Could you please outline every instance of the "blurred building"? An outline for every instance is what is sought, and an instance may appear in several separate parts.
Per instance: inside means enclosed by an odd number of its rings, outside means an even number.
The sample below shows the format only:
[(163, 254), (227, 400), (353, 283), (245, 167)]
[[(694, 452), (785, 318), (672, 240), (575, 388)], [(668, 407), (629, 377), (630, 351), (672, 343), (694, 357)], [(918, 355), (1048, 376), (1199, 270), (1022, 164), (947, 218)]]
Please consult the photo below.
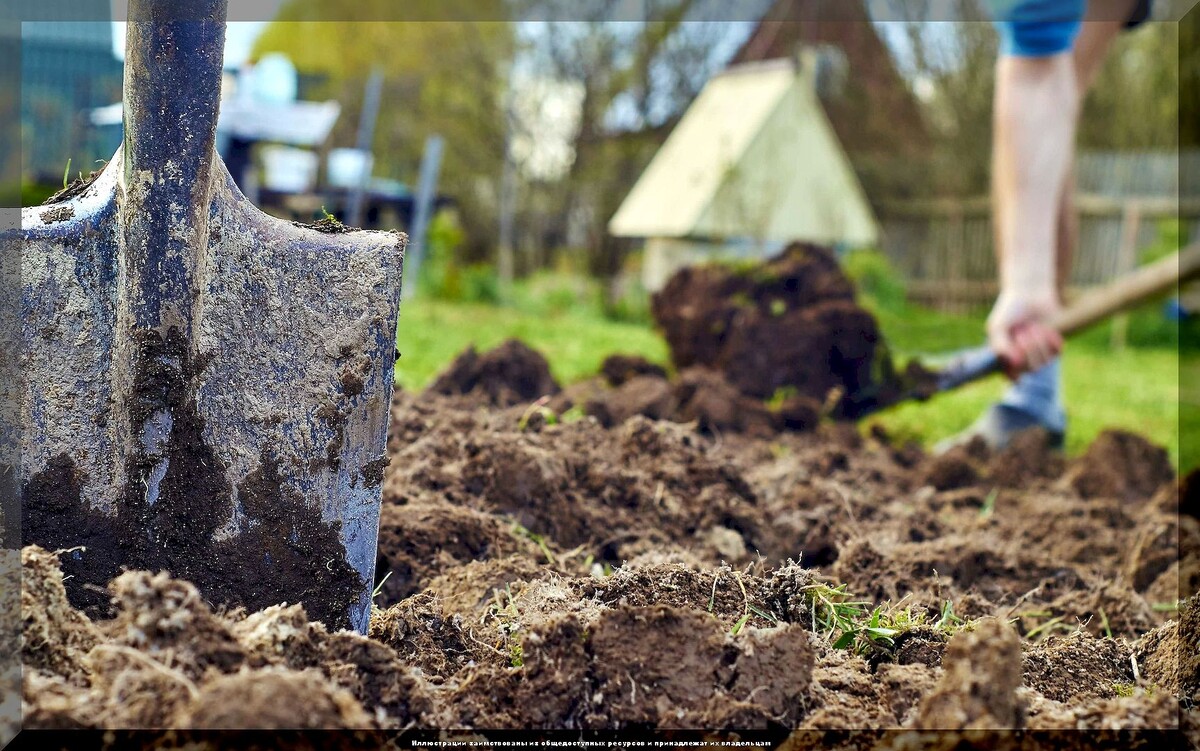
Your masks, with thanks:
[(919, 105), (904, 77), (899, 73), (890, 47), (882, 40), (863, 0), (776, 0), (734, 57), (731, 64), (792, 58), (800, 48), (818, 48), (830, 52), (840, 69), (836, 85), (822, 89), (822, 105), (839, 140), (851, 160), (872, 204), (925, 192), (924, 174), (913, 167), (926, 159), (933, 144)]
[(731, 67), (709, 81), (648, 166), (609, 223), (613, 236), (646, 238), (642, 283), (649, 290), (658, 290), (677, 269), (698, 262), (720, 258), (757, 258), (772, 254), (791, 241), (804, 241), (830, 246), (862, 246), (876, 243), (879, 228), (862, 186), (824, 110), (818, 93), (824, 78), (836, 74), (828, 57), (818, 50), (806, 50), (795, 59), (748, 63)]
[(121, 99), (123, 66), (113, 53), (113, 28), (110, 0), (63, 0), (46, 6), (44, 16), (60, 15), (62, 19), (22, 23), (21, 66), (21, 115), (23, 172), (25, 179), (50, 184), (60, 182), (69, 158), (72, 174), (96, 169), (95, 160), (112, 158), (120, 139), (91, 127), (87, 116), (91, 109)]
[(860, 0), (776, 0), (763, 16), (723, 73), (713, 78), (684, 115), (608, 225), (614, 236), (646, 239), (642, 283), (650, 290), (658, 289), (678, 267), (718, 258), (756, 258), (772, 254), (791, 241), (804, 241), (837, 247), (875, 245), (881, 239), (875, 209), (919, 190), (920, 172), (912, 167), (928, 153), (930, 138), (917, 103)]

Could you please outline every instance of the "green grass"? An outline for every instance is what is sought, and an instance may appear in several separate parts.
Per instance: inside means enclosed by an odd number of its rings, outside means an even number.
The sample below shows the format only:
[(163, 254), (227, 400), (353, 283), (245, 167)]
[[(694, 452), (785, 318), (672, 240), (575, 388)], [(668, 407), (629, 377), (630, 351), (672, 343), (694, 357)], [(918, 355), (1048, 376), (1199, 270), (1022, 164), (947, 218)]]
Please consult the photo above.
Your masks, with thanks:
[(570, 383), (596, 374), (606, 356), (616, 353), (638, 354), (664, 365), (670, 361), (665, 340), (647, 326), (609, 321), (595, 315), (569, 312), (536, 315), (511, 308), (465, 303), (449, 303), (426, 297), (417, 297), (402, 304), (397, 343), (401, 356), (396, 365), (396, 382), (408, 389), (422, 389), (465, 348), (473, 343), (481, 352), (496, 346), (509, 338), (518, 338), (547, 357), (553, 374), (560, 383)]
[[(1134, 346), (1118, 352), (1109, 348), (1107, 327), (1101, 327), (1070, 343), (1064, 359), (1065, 397), (1070, 418), (1067, 453), (1078, 454), (1106, 427), (1132, 429), (1167, 447), (1175, 465), (1187, 469), (1200, 465), (1200, 449), (1194, 436), (1200, 435), (1200, 355), (1188, 348), (1182, 352), (1160, 333), (1140, 336), (1161, 342), (1156, 346)], [(424, 296), (403, 303), (398, 343), (402, 356), (397, 365), (397, 382), (409, 390), (423, 388), (470, 343), (483, 351), (516, 336), (548, 357), (554, 376), (564, 385), (595, 374), (606, 355), (617, 353), (637, 354), (666, 365), (670, 356), (664, 340), (648, 326), (609, 321), (590, 311), (531, 311), (486, 305), (444, 302)], [(877, 421), (897, 437), (916, 440), (928, 446), (967, 427), (986, 406), (1000, 395), (1007, 382), (997, 377), (921, 404), (906, 404), (867, 420)], [(982, 343), (983, 316), (949, 316), (909, 306), (898, 312), (875, 309), (893, 352), (900, 357), (942, 353)], [(1156, 315), (1144, 314), (1131, 325), (1131, 340), (1156, 324)]]

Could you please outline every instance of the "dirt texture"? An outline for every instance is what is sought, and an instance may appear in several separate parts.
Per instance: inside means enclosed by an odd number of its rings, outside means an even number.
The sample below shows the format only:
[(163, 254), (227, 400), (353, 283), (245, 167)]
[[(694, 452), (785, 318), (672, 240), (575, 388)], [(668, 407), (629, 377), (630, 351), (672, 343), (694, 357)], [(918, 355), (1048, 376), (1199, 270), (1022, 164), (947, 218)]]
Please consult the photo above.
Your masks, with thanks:
[(429, 388), (429, 392), (445, 395), (477, 395), (493, 405), (505, 407), (532, 401), (558, 392), (560, 388), (551, 375), (548, 364), (543, 356), (518, 340), (511, 339), (481, 356), (473, 346), (460, 354)]
[[(1200, 599), (1185, 589), (1187, 562), (1200, 554), (1197, 520), (1178, 513), (1180, 486), (1167, 465), (1142, 462), (1158, 450), (1137, 436), (1106, 434), (1078, 460), (1047, 455), (1044, 435), (1032, 433), (998, 455), (973, 445), (941, 458), (890, 443), (885, 432), (834, 423), (760, 438), (747, 430), (722, 433), (636, 414), (607, 428), (597, 417), (533, 421), (526, 401), (507, 408), (480, 408), (496, 389), (473, 396), (399, 393), (393, 399), (375, 597), (368, 637), (336, 630), (294, 603), (215, 611), (191, 584), (160, 572), (127, 571), (106, 584), (104, 607), (85, 610), (68, 599), (61, 579), (74, 554), (26, 548), (22, 619), (26, 725), (36, 727), (665, 728), (795, 728), (792, 747), (914, 748), (948, 730), (977, 741), (1002, 728), (1107, 730), (1177, 727), (1200, 698)], [(841, 645), (818, 592), (837, 601), (862, 602), (863, 620), (878, 605), (897, 633)], [(1080, 481), (1113, 466), (1133, 468), (1121, 484)], [(619, 390), (661, 380), (656, 374), (624, 368)], [(901, 735), (837, 735), (865, 729)]]
[(699, 365), (719, 372), (734, 389), (749, 397), (767, 400), (781, 393), (794, 393), (830, 407), (832, 416), (854, 419), (881, 404), (889, 404), (913, 390), (929, 390), (928, 376), (919, 368), (908, 374), (897, 373), (874, 317), (855, 302), (855, 290), (830, 250), (797, 243), (765, 263), (740, 266), (714, 264), (690, 267), (677, 272), (653, 298), (651, 310), (669, 345), (674, 366), (681, 370)]

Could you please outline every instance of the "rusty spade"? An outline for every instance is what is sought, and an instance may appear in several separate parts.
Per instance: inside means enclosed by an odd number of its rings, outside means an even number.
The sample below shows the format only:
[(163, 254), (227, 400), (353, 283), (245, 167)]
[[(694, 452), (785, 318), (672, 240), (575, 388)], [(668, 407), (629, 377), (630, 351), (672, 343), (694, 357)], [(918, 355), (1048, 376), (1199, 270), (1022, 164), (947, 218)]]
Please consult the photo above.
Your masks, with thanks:
[(23, 369), (19, 470), (23, 542), (61, 551), (69, 595), (74, 603), (100, 615), (109, 607), (104, 585), (124, 568), (161, 570), (193, 582), (209, 603), (254, 608), (295, 601), (328, 626), (366, 629), (370, 611), (393, 369), (404, 237), (393, 233), (350, 231), (331, 221), (308, 227), (268, 217), (242, 197), (215, 151), (227, 0), (130, 0), (124, 79), (124, 143), (94, 179), (44, 205), (23, 210), (20, 229), (5, 233), (3, 247), (20, 249), (20, 326), (15, 342)]

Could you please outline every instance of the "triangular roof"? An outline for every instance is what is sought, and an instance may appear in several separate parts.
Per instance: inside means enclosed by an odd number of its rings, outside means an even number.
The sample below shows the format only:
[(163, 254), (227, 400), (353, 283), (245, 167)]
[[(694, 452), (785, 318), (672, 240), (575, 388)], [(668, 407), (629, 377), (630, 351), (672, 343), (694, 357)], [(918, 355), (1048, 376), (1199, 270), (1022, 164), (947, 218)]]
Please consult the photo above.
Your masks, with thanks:
[(608, 225), (612, 235), (627, 237), (741, 238), (777, 242), (793, 241), (871, 243), (879, 233), (862, 188), (817, 98), (809, 63), (799, 67), (789, 59), (736, 66), (710, 79), (636, 183)]
[(841, 142), (851, 156), (889, 154), (912, 156), (924, 153), (930, 147), (930, 137), (919, 105), (896, 66), (890, 49), (881, 39), (862, 0), (776, 0), (732, 59), (732, 64), (794, 57), (798, 48), (829, 45), (841, 51), (848, 67), (845, 90), (825, 103), (825, 109)]

